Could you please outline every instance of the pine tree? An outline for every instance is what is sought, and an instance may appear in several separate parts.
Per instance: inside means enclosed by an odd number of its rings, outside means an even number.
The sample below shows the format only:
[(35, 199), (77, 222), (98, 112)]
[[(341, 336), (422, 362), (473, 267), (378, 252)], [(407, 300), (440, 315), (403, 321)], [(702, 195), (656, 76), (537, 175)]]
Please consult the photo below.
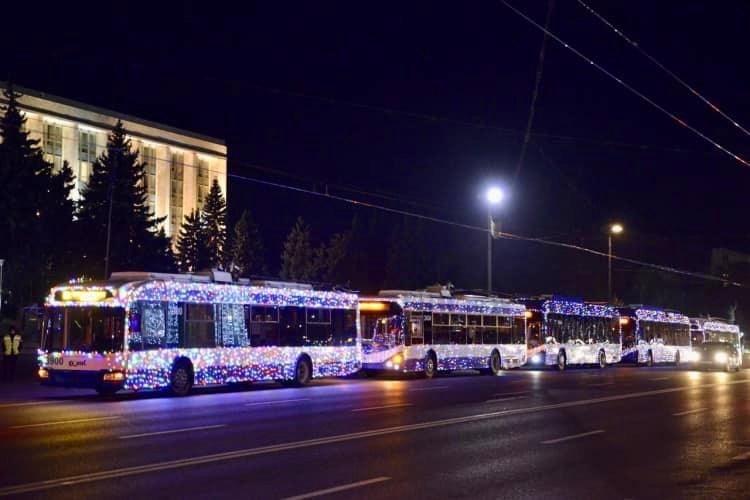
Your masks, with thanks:
[(252, 218), (251, 213), (245, 209), (234, 227), (231, 249), (231, 269), (241, 276), (249, 276), (252, 274), (267, 274), (264, 259), (264, 248), (259, 228)]
[(214, 179), (210, 191), (206, 197), (203, 209), (209, 263), (210, 267), (222, 269), (225, 267), (227, 246), (226, 203), (217, 179)]
[(101, 274), (104, 264), (110, 200), (112, 205), (110, 254), (109, 271), (129, 269), (160, 270), (162, 257), (168, 254), (169, 241), (158, 228), (165, 218), (158, 218), (149, 210), (144, 179), (144, 164), (138, 160), (138, 152), (132, 149), (130, 140), (122, 123), (118, 121), (108, 138), (106, 149), (94, 164), (88, 184), (83, 191), (78, 213), (80, 227), (87, 235), (88, 265), (91, 275)]
[(351, 233), (337, 233), (333, 235), (327, 244), (323, 244), (315, 250), (314, 265), (314, 278), (328, 282), (342, 282), (347, 279), (343, 273), (342, 265), (350, 247)]
[(186, 215), (180, 229), (176, 246), (176, 259), (178, 269), (182, 272), (197, 272), (210, 267), (209, 260), (209, 252), (207, 246), (206, 229), (203, 216), (201, 212), (193, 210), (190, 214)]
[(3, 92), (8, 104), (2, 108), (3, 114), (0, 120), (0, 183), (3, 187), (3, 194), (0, 198), (0, 239), (4, 244), (3, 253), (6, 260), (4, 282), (5, 295), (13, 297), (13, 306), (23, 306), (34, 300), (40, 300), (48, 289), (53, 272), (60, 274), (59, 264), (63, 262), (61, 256), (69, 255), (68, 243), (74, 239), (66, 234), (72, 221), (72, 204), (69, 195), (72, 184), (72, 171), (66, 166), (58, 173), (53, 173), (52, 165), (45, 160), (38, 140), (31, 139), (26, 128), (26, 118), (19, 109), (18, 100), (21, 96), (9, 85)]
[(315, 271), (315, 267), (313, 251), (310, 240), (310, 228), (304, 221), (302, 217), (298, 217), (284, 244), (281, 260), (282, 265), (280, 275), (283, 279), (294, 280), (308, 281), (312, 279)]

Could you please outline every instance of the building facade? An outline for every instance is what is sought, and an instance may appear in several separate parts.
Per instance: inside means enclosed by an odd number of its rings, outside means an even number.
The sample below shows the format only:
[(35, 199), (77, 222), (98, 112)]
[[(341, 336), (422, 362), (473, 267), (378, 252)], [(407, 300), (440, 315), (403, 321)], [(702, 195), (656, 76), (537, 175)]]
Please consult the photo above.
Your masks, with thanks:
[[(28, 89), (14, 86), (14, 90), (21, 94), (18, 105), (27, 118), (26, 127), (32, 138), (39, 140), (46, 159), (59, 169), (66, 160), (72, 169), (76, 179), (72, 197), (79, 199), (91, 173), (93, 163), (106, 147), (108, 135), (118, 120), (122, 121), (132, 145), (145, 165), (145, 179), (149, 206), (157, 217), (165, 217), (164, 228), (168, 235), (176, 237), (184, 217), (195, 209), (200, 209), (214, 179), (218, 180), (223, 193), (227, 197), (227, 149), (224, 141), (198, 134)], [(7, 104), (6, 98), (0, 93), (0, 104)], [(7, 85), (0, 82), (0, 91)]]

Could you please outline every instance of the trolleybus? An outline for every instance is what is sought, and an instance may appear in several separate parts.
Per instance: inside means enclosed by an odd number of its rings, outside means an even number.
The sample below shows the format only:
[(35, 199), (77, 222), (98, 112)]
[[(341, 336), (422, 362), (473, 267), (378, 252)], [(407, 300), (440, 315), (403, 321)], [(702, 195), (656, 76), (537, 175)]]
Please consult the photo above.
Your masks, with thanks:
[(603, 304), (587, 303), (579, 299), (554, 296), (521, 300), (530, 312), (528, 323), (529, 358), (532, 365), (545, 366), (556, 366), (561, 372), (571, 365), (580, 365), (595, 364), (603, 368), (610, 364), (619, 362), (622, 350), (619, 323), (619, 315), (615, 307)]
[(440, 292), (420, 291), (381, 291), (376, 297), (360, 298), (360, 321), (363, 339), (363, 369), (369, 371), (420, 372), (430, 379), (439, 371), (475, 369), (494, 375), (502, 369), (522, 366), (526, 361), (525, 306), (502, 298), (468, 295), (452, 295), (446, 288)]
[(620, 308), (622, 330), (623, 334), (623, 361), (650, 366), (659, 363), (671, 363), (678, 365), (682, 362), (689, 362), (691, 358), (691, 341), (690, 322), (688, 317), (678, 312), (665, 310), (659, 308), (640, 305)]
[(336, 291), (317, 290), (308, 285), (279, 282), (233, 283), (227, 272), (210, 276), (137, 273), (114, 273), (109, 281), (83, 284), (71, 283), (53, 288), (46, 302), (45, 327), (39, 357), (39, 376), (44, 384), (92, 388), (101, 393), (111, 393), (121, 389), (135, 390), (169, 388), (178, 395), (185, 395), (195, 386), (238, 382), (276, 380), (305, 386), (313, 377), (340, 376), (358, 371), (361, 366), (361, 340), (357, 326), (357, 295)]

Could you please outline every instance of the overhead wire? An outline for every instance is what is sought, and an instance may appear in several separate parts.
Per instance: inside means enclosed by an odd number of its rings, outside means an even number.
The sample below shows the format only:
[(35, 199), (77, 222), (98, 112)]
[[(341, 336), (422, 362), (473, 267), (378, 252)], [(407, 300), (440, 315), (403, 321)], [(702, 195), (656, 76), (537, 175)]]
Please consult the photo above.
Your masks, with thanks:
[(638, 43), (628, 36), (621, 30), (587, 4), (581, 0), (577, 0), (578, 4), (596, 18), (615, 32), (620, 37), (663, 71), (675, 81), (686, 89), (705, 104), (712, 110), (718, 113), (733, 125), (747, 135), (750, 135), (750, 132), (696, 89), (681, 78), (649, 53), (644, 50)]
[(750, 162), (731, 151), (722, 145), (659, 104), (584, 54), (580, 51), (563, 40), (558, 36), (515, 7), (505, 0), (500, 0), (501, 3), (536, 28), (547, 34), (553, 39), (580, 58), (649, 104), (653, 107), (669, 117), (682, 127), (686, 128), (713, 146), (726, 154), (738, 162), (745, 166), (750, 167)]

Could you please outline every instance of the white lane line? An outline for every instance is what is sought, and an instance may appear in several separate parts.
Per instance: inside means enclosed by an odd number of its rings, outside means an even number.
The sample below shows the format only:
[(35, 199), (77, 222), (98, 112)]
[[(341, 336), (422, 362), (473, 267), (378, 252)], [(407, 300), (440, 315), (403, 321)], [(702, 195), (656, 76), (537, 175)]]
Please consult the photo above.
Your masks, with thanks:
[(440, 386), (426, 387), (410, 389), (408, 392), (417, 391), (423, 391), (436, 390), (445, 389), (449, 387), (447, 386), (444, 385)]
[(350, 411), (355, 412), (359, 412), (375, 410), (381, 409), (394, 408), (412, 406), (412, 404), (408, 403), (404, 403), (402, 404), (397, 404), (378, 406), (353, 409)]
[(743, 453), (735, 456), (731, 458), (731, 460), (736, 461), (742, 461), (750, 459), (750, 451)]
[(521, 395), (525, 395), (529, 393), (529, 391), (521, 391), (517, 392), (499, 393), (493, 395), (494, 397), (499, 398), (515, 396)]
[(245, 406), (264, 406), (268, 405), (281, 404), (293, 402), (305, 401), (309, 401), (311, 398), (297, 398), (295, 399), (275, 400), (271, 401), (251, 403), (246, 403)]
[(698, 389), (718, 387), (740, 384), (750, 384), (750, 378), (725, 382), (678, 387), (617, 395), (523, 408), (511, 409), (439, 420), (376, 429), (352, 433), (259, 447), (240, 449), (232, 451), (122, 468), (20, 484), (0, 488), (0, 496), (7, 496), (30, 492), (47, 490), (64, 486), (93, 482), (181, 468), (292, 450), (301, 449), (336, 443), (352, 441), (380, 436), (489, 420), (502, 417), (548, 411), (563, 408), (577, 407), (616, 401), (640, 398), (666, 394), (692, 391)]
[(57, 421), (41, 423), (10, 426), (9, 429), (17, 429), (30, 428), (52, 426), (57, 425), (61, 425), (72, 424), (96, 421), (118, 419), (121, 417), (119, 416), (107, 416), (105, 417), (96, 417), (79, 419), (75, 419), (63, 421)]
[(352, 489), (368, 485), (382, 482), (390, 480), (390, 477), (378, 477), (371, 479), (357, 482), (339, 486), (315, 491), (300, 495), (285, 498), (284, 500), (300, 500), (318, 497), (338, 492)]
[(667, 380), (671, 378), (666, 376), (664, 377), (660, 377), (652, 378), (648, 379), (651, 381), (656, 381)]
[(702, 412), (707, 410), (707, 408), (697, 408), (699, 409), (695, 409), (676, 413), (673, 413), (673, 416), (682, 416), (697, 413)]
[(526, 396), (510, 396), (512, 397), (499, 398), (486, 400), (485, 403), (496, 403), (512, 401), (524, 399), (526, 399)]
[(177, 433), (194, 431), (212, 429), (226, 427), (226, 424), (219, 424), (217, 425), (200, 426), (194, 427), (168, 430), (145, 433), (136, 434), (119, 436), (119, 439), (130, 439), (143, 437)]
[(60, 403), (57, 401), (28, 401), (24, 402), (19, 402), (0, 404), (0, 408), (20, 407), (29, 406), (44, 405), (49, 404)]
[(604, 433), (604, 430), (597, 430), (573, 435), (572, 435), (550, 440), (542, 441), (541, 444), (553, 444), (567, 441), (589, 436)]
[(605, 383), (588, 384), (588, 387), (601, 387), (614, 385), (614, 382), (603, 382)]

